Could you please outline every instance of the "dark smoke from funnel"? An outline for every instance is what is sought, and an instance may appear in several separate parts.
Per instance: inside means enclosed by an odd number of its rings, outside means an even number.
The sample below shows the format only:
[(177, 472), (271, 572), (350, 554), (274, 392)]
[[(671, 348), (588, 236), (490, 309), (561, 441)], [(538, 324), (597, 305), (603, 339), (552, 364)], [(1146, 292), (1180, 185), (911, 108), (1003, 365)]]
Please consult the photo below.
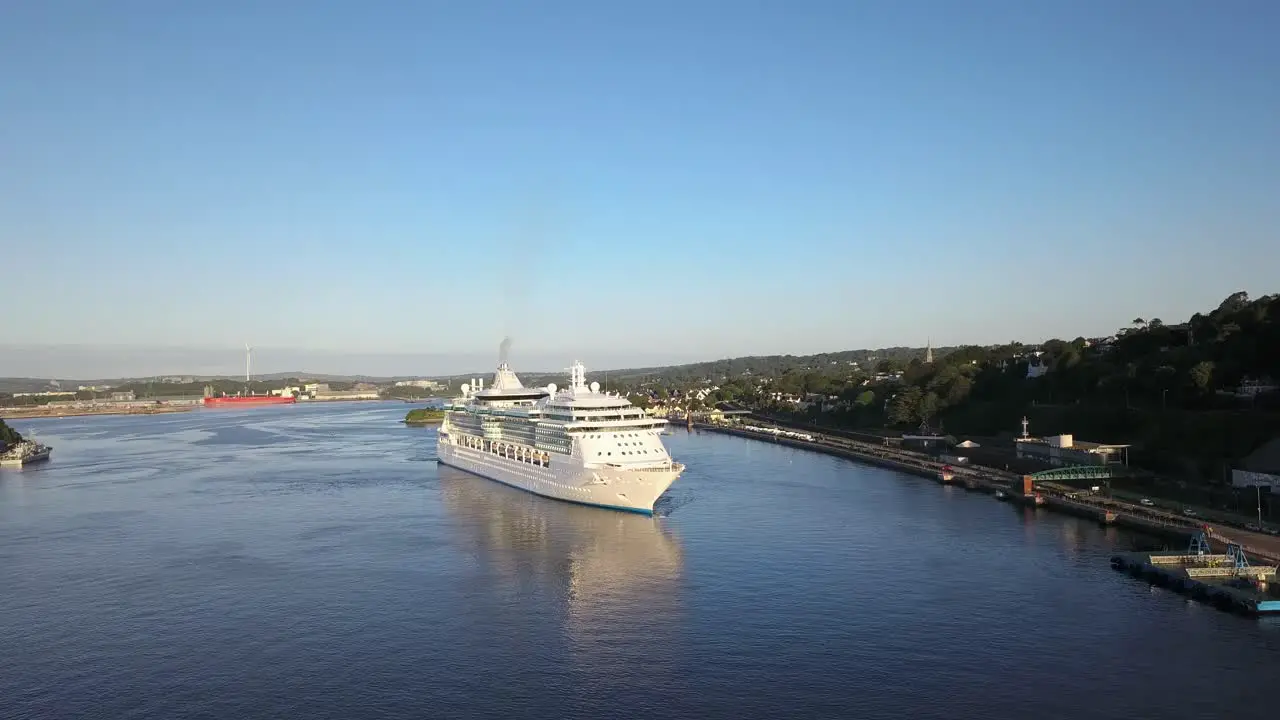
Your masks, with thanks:
[(509, 352), (512, 342), (512, 338), (506, 335), (500, 344), (499, 351), (499, 360), (500, 364), (505, 364), (508, 362)]

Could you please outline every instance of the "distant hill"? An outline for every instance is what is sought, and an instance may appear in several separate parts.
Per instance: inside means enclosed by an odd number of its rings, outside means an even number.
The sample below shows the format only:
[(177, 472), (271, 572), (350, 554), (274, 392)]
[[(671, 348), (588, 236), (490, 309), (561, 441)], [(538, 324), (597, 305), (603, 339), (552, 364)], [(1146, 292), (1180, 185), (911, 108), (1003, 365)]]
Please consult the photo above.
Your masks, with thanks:
[(26, 378), (0, 378), (0, 393), (35, 392), (50, 389), (48, 379)]
[[(268, 373), (260, 375), (254, 374), (253, 379), (258, 380), (281, 380), (291, 378), (296, 378), (326, 382), (364, 382), (377, 384), (393, 382), (403, 380), (415, 379), (421, 376), (384, 376), (329, 374), (321, 373), (310, 373), (299, 371)], [(215, 379), (237, 379), (237, 376), (223, 376)]]
[[(746, 371), (756, 374), (773, 374), (791, 369), (802, 370), (856, 362), (866, 367), (885, 360), (898, 362), (924, 356), (925, 348), (894, 347), (890, 348), (853, 350), (806, 355), (747, 356), (665, 366), (653, 366), (604, 370), (588, 369), (592, 378), (630, 380), (646, 377), (670, 380), (687, 380), (739, 375)], [(490, 378), (494, 367), (484, 367), (468, 373), (440, 375), (410, 375), (380, 376), (357, 374), (336, 374), (296, 371), (254, 374), (253, 380), (269, 382), (295, 378), (325, 382), (359, 382), (386, 384), (402, 380), (424, 378), (447, 381), (454, 385), (477, 377)], [(50, 380), (41, 378), (0, 378), (0, 393), (31, 392), (50, 389)], [(75, 390), (80, 385), (120, 385), (145, 383), (154, 379), (150, 377), (121, 377), (90, 379), (58, 379), (62, 388)], [(516, 366), (517, 371), (528, 385), (543, 385), (549, 382), (564, 383), (565, 372), (522, 372)], [(198, 382), (217, 380), (241, 380), (242, 375), (182, 375)], [(934, 354), (939, 357), (950, 352), (952, 348), (934, 348)]]
[[(253, 374), (254, 381), (274, 381), (297, 378), (322, 382), (362, 382), (382, 384), (403, 380), (415, 379), (422, 376), (386, 376), (348, 375), (298, 372)], [(36, 392), (54, 389), (49, 378), (0, 378), (0, 393)], [(143, 377), (125, 377), (121, 378), (70, 379), (57, 379), (60, 389), (74, 390), (82, 385), (86, 386), (138, 384), (146, 383), (157, 378)], [(182, 375), (191, 378), (193, 382), (206, 382), (218, 380), (243, 380), (243, 376), (231, 375)]]
[[(625, 381), (648, 377), (665, 380), (693, 380), (706, 378), (717, 379), (723, 376), (733, 377), (748, 371), (757, 375), (768, 375), (793, 370), (808, 370), (853, 363), (868, 367), (883, 361), (902, 363), (925, 356), (926, 348), (895, 347), (891, 348), (853, 350), (805, 355), (748, 356), (675, 365), (588, 371), (591, 378), (602, 382), (605, 377)], [(565, 373), (521, 372), (515, 368), (526, 385), (542, 385), (548, 382), (563, 383)], [(491, 367), (474, 373), (439, 376), (432, 376), (432, 379), (447, 380), (453, 383), (466, 382), (473, 378), (485, 378), (487, 383), (493, 371)], [(934, 357), (941, 357), (952, 352), (954, 347), (933, 348)]]

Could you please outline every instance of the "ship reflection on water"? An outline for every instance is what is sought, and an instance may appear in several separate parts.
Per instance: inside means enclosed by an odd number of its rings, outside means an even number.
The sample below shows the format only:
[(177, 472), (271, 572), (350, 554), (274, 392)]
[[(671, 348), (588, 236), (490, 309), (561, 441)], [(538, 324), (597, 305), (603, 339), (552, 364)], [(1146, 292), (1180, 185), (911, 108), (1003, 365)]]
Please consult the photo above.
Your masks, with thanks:
[[(635, 672), (618, 672), (630, 663), (642, 663), (648, 668), (644, 679), (659, 688), (669, 676), (662, 664), (671, 661), (671, 643), (677, 643), (683, 619), (679, 590), (683, 566), (681, 543), (657, 518), (542, 498), (441, 464), (438, 471), (443, 506), (461, 533), (460, 542), (515, 596), (519, 611), (533, 614), (554, 613), (562, 620), (572, 666), (597, 689), (625, 677), (634, 693)], [(655, 652), (655, 647), (666, 647), (669, 652)]]

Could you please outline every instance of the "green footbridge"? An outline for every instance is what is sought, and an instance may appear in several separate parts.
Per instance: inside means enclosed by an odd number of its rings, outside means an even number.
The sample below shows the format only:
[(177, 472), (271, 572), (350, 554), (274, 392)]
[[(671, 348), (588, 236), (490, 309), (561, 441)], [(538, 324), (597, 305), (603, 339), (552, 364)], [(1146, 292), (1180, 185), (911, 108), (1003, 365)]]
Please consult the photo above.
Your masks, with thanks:
[(1114, 468), (1107, 465), (1105, 466), (1071, 466), (1041, 471), (1030, 475), (1036, 482), (1053, 482), (1087, 480), (1105, 480), (1123, 476), (1123, 467)]

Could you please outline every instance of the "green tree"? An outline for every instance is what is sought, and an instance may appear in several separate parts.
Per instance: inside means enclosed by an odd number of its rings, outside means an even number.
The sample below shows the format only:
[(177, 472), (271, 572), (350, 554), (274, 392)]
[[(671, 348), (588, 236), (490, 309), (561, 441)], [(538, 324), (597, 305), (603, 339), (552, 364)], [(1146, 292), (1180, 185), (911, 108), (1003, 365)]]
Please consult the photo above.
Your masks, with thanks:
[(888, 418), (891, 424), (910, 424), (916, 421), (919, 417), (920, 406), (923, 398), (923, 392), (919, 387), (911, 386), (901, 390), (889, 403)]
[(955, 406), (961, 404), (968, 398), (972, 388), (972, 381), (967, 377), (962, 375), (955, 378), (945, 389), (944, 401), (946, 406)]
[(1215, 365), (1213, 361), (1206, 360), (1198, 363), (1190, 369), (1189, 376), (1193, 384), (1197, 390), (1203, 393), (1207, 393), (1211, 389), (1211, 385), (1215, 369)]
[(446, 414), (444, 410), (437, 408), (416, 408), (408, 412), (405, 418), (404, 423), (411, 425), (425, 425), (436, 424), (442, 422)]
[(933, 392), (928, 392), (923, 395), (919, 402), (916, 419), (923, 423), (927, 423), (936, 416), (939, 408), (939, 396)]
[(2, 420), (0, 420), (0, 447), (11, 445), (21, 441), (22, 437), (18, 432), (10, 427)]
[(1249, 296), (1247, 292), (1243, 291), (1239, 291), (1225, 298), (1216, 312), (1218, 314), (1229, 314), (1238, 312), (1246, 308), (1249, 304)]
[(860, 407), (868, 407), (874, 404), (876, 399), (876, 396), (874, 392), (870, 390), (866, 390), (858, 394), (854, 404)]

